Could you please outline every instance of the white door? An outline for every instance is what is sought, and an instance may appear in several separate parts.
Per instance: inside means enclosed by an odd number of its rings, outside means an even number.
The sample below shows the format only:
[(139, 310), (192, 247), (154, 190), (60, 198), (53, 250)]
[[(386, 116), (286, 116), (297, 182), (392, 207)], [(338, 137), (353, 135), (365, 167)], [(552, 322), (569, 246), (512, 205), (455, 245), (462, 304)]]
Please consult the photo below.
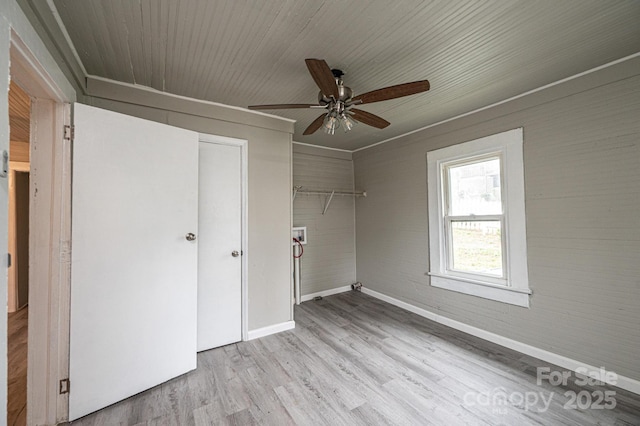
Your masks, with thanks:
[[(199, 152), (199, 244), (198, 267), (198, 352), (241, 340), (242, 334), (242, 219), (242, 166), (241, 147), (237, 145), (230, 145), (200, 140)], [(210, 139), (215, 142), (216, 137)]]
[(70, 373), (69, 418), (73, 420), (166, 381), (196, 367), (197, 322), (197, 242), (185, 239), (187, 233), (197, 234), (198, 133), (82, 105), (74, 106), (75, 138), (73, 144), (72, 269), (70, 335)]

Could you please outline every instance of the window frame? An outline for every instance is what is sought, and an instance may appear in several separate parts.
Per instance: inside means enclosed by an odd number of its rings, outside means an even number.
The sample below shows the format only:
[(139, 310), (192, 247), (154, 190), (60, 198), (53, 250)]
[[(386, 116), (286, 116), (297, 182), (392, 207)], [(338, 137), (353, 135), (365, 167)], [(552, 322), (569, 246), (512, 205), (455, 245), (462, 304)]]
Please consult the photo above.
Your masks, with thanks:
[[(528, 274), (526, 250), (526, 224), (524, 198), (523, 129), (519, 128), (486, 137), (427, 152), (429, 224), (430, 274), (431, 286), (525, 307), (529, 307), (529, 296), (531, 292), (528, 285)], [(500, 157), (500, 168), (502, 215), (496, 215), (484, 215), (456, 216), (449, 215), (450, 189), (448, 182), (448, 169), (457, 164), (468, 164), (496, 157)], [(468, 218), (475, 221), (489, 220), (501, 216), (503, 277), (499, 278), (488, 274), (475, 273), (453, 269), (452, 236), (451, 219)]]
[[(446, 260), (445, 265), (447, 273), (456, 276), (473, 279), (479, 276), (494, 284), (507, 285), (507, 254), (505, 210), (505, 202), (506, 196), (503, 189), (504, 181), (503, 158), (501, 150), (480, 155), (449, 161), (440, 162), (442, 184), (443, 210), (443, 222), (446, 252)], [(499, 159), (500, 169), (501, 214), (489, 214), (451, 215), (451, 197), (450, 168), (479, 163), (492, 159)], [(453, 223), (461, 221), (477, 222), (488, 221), (499, 221), (501, 225), (501, 251), (502, 275), (498, 277), (494, 275), (466, 271), (454, 268)]]

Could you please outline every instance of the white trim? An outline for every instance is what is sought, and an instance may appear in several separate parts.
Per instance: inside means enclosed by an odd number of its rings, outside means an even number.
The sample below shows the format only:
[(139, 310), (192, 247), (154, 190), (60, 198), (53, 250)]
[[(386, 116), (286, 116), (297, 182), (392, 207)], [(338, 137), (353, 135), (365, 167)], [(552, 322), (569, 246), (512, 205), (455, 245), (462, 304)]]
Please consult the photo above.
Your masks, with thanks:
[(137, 84), (133, 84), (114, 80), (89, 74), (85, 77), (115, 85), (161, 95), (176, 99), (192, 102), (204, 105), (208, 105), (230, 109), (277, 119), (291, 123), (296, 123), (296, 120), (283, 117), (241, 107), (224, 104), (216, 102), (197, 99), (162, 91), (146, 86)]
[[(529, 295), (526, 241), (526, 224), (524, 190), (523, 128), (518, 128), (474, 140), (427, 152), (427, 161), (429, 220), (429, 249), (431, 285), (437, 287), (524, 307), (529, 307)], [(444, 227), (445, 210), (443, 193), (446, 189), (442, 174), (444, 165), (466, 159), (472, 160), (477, 157), (498, 152), (501, 158), (502, 192), (505, 242), (502, 257), (506, 259), (504, 285), (500, 287), (498, 280), (469, 274), (466, 278), (460, 274), (448, 270), (447, 261), (448, 256), (447, 239)]]
[(229, 137), (210, 134), (199, 133), (199, 141), (201, 142), (214, 143), (226, 145), (245, 147), (247, 144), (247, 140)]
[(486, 283), (469, 282), (472, 280), (459, 279), (458, 277), (437, 275), (430, 273), (431, 278), (431, 286), (496, 301), (509, 304), (529, 308), (529, 297), (530, 291), (524, 290), (519, 291), (505, 286), (493, 285)]
[[(298, 293), (299, 289), (296, 289), (296, 282), (294, 276), (296, 259), (299, 265), (299, 258), (295, 259), (292, 254), (289, 258), (290, 265), (290, 272), (289, 276), (293, 278), (291, 279), (290, 304), (289, 302), (290, 310), (290, 320), (295, 321), (295, 309), (294, 305), (298, 303)], [(291, 188), (293, 185), (293, 143), (291, 134), (289, 134), (289, 184)], [(289, 227), (293, 229), (294, 221), (293, 205), (294, 201), (292, 195), (289, 199)]]
[(242, 326), (241, 337), (243, 341), (248, 340), (248, 256), (248, 158), (248, 141), (241, 139), (201, 133), (198, 136), (199, 142), (236, 146), (240, 148), (241, 152), (241, 232), (242, 235), (241, 240), (242, 251), (241, 262), (241, 306)]
[(295, 321), (287, 321), (280, 323), (276, 324), (249, 331), (247, 340), (252, 340), (285, 331), (290, 330), (295, 328)]
[[(582, 373), (586, 370), (591, 372), (600, 373), (600, 368), (583, 363), (576, 360), (533, 346), (484, 330), (449, 318), (415, 306), (370, 289), (363, 287), (362, 292), (376, 298), (436, 322), (474, 336), (497, 344), (575, 372), (580, 368)], [(615, 384), (611, 384), (627, 391), (640, 395), (640, 381), (622, 375), (616, 374), (617, 380)]]
[(15, 81), (32, 97), (50, 99), (57, 102), (66, 102), (70, 100), (50, 75), (45, 68), (31, 52), (16, 32), (12, 28), (10, 42), (10, 53), (11, 61), (10, 72), (11, 78)]
[(321, 145), (316, 145), (312, 144), (293, 141), (292, 140), (292, 144), (293, 144), (310, 147), (315, 148), (330, 150), (335, 151), (350, 153), (355, 152), (350, 150), (323, 146)]
[(301, 301), (303, 302), (312, 300), (316, 297), (321, 296), (319, 297), (324, 297), (345, 292), (352, 290), (351, 285), (340, 287), (309, 294), (302, 295)]
[[(506, 287), (501, 284), (493, 284), (495, 283), (481, 281), (457, 275), (453, 278), (457, 281), (465, 282), (489, 287), (519, 293), (528, 294), (532, 294), (532, 290), (527, 288), (528, 289), (522, 289), (510, 287)], [(429, 276), (443, 278), (450, 278), (450, 276), (429, 272), (428, 273)]]
[(618, 64), (635, 58), (640, 56), (640, 52), (638, 52), (591, 69), (548, 84), (522, 93), (498, 102), (463, 113), (453, 117), (442, 120), (403, 134), (389, 138), (379, 142), (350, 151), (353, 153), (371, 148), (409, 135), (453, 121), (503, 104), (529, 95), (581, 77)]

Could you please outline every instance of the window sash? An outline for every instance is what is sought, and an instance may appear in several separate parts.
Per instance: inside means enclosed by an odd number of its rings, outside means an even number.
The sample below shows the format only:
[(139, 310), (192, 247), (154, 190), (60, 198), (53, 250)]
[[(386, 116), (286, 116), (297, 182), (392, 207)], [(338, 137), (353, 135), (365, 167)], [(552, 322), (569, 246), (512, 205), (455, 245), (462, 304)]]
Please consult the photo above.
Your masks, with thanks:
[[(482, 277), (482, 280), (487, 280), (494, 284), (503, 285), (508, 285), (508, 278), (506, 236), (507, 230), (505, 224), (505, 214), (500, 215), (480, 215), (458, 216), (445, 216), (443, 220), (445, 240), (445, 251), (446, 255), (445, 264), (446, 269), (445, 273), (471, 279)], [(481, 222), (483, 221), (500, 222), (501, 236), (501, 276), (479, 272), (468, 271), (454, 268), (453, 222)]]
[(499, 159), (500, 169), (500, 183), (501, 205), (501, 214), (504, 214), (506, 203), (504, 186), (505, 182), (505, 169), (503, 160), (503, 156), (501, 152), (492, 152), (480, 155), (471, 156), (456, 160), (445, 162), (441, 164), (441, 178), (442, 186), (441, 190), (443, 201), (444, 215), (450, 215), (452, 208), (451, 193), (450, 170), (453, 168), (479, 163), (495, 159)]

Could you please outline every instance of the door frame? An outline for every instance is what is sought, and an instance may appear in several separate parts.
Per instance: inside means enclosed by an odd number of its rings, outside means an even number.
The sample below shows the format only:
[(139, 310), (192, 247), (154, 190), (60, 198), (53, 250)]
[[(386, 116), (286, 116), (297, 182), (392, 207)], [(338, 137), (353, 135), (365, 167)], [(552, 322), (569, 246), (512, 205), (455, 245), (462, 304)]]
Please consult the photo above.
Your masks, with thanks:
[(248, 140), (227, 137), (209, 134), (199, 133), (199, 143), (203, 142), (224, 145), (234, 146), (240, 148), (241, 164), (241, 247), (242, 252), (241, 259), (241, 307), (242, 341), (248, 340), (248, 236), (248, 155)]
[(29, 272), (30, 291), (29, 301), (27, 380), (27, 424), (55, 424), (68, 420), (68, 393), (60, 394), (59, 384), (61, 379), (68, 378), (69, 360), (69, 324), (71, 208), (71, 140), (64, 140), (64, 126), (71, 123), (71, 102), (15, 31), (11, 30), (10, 44), (10, 77), (29, 94), (32, 100), (30, 148), (30, 159)]

